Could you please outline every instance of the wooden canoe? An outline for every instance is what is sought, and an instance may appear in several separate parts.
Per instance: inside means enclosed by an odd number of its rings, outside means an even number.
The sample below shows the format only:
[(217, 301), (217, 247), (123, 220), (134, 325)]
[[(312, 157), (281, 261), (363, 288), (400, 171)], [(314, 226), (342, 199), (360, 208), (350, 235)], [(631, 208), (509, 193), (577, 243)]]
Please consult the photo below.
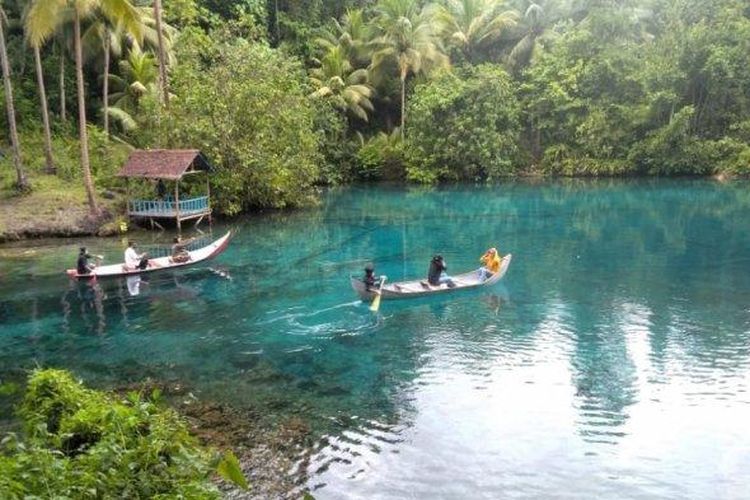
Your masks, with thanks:
[(95, 268), (91, 273), (85, 274), (78, 274), (76, 269), (67, 269), (66, 274), (73, 279), (88, 279), (98, 277), (112, 277), (136, 275), (162, 270), (179, 268), (189, 266), (214, 257), (221, 253), (227, 246), (232, 232), (227, 232), (225, 235), (208, 245), (189, 252), (191, 258), (184, 262), (172, 262), (170, 256), (155, 258), (149, 260), (149, 266), (145, 269), (138, 269), (134, 270), (126, 268), (123, 263), (101, 266)]
[[(394, 299), (420, 297), (436, 293), (442, 293), (493, 285), (502, 279), (508, 269), (512, 258), (512, 254), (508, 254), (502, 258), (499, 271), (482, 282), (479, 278), (478, 270), (471, 271), (463, 274), (456, 275), (451, 277), (456, 286), (450, 287), (444, 284), (438, 286), (426, 285), (426, 279), (391, 283), (386, 282), (382, 288), (381, 299)], [(359, 278), (351, 277), (351, 285), (362, 300), (371, 301), (377, 293), (373, 290), (367, 291), (364, 284)]]

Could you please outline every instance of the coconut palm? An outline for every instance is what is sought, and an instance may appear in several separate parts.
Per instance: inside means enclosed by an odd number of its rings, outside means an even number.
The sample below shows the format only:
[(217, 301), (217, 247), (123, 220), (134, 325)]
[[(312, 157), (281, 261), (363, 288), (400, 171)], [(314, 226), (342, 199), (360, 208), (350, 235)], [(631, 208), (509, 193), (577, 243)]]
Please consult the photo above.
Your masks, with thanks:
[(320, 62), (320, 67), (310, 70), (310, 80), (317, 89), (312, 95), (313, 97), (331, 99), (336, 107), (368, 122), (368, 112), (372, 112), (374, 108), (370, 100), (375, 92), (368, 82), (368, 74), (366, 69), (360, 69), (354, 70), (345, 54), (346, 49), (338, 45), (330, 48)]
[(463, 51), (467, 58), (471, 61), (475, 59), (477, 51), (487, 48), (491, 44), (497, 41), (511, 28), (517, 25), (519, 16), (518, 12), (507, 8), (504, 0), (448, 0), (446, 5), (438, 8), (437, 18), (441, 25), (441, 30), (450, 43)]
[(95, 196), (89, 161), (88, 138), (86, 127), (85, 93), (83, 77), (83, 64), (81, 22), (98, 11), (115, 23), (121, 23), (129, 32), (138, 32), (139, 19), (135, 10), (127, 0), (32, 0), (27, 16), (27, 31), (29, 39), (32, 44), (40, 44), (55, 32), (58, 26), (64, 21), (66, 8), (71, 10), (73, 15), (74, 39), (74, 48), (76, 71), (81, 166), (83, 172), (84, 184), (91, 213), (95, 215), (99, 212)]
[(158, 44), (158, 48), (157, 52), (159, 65), (159, 70), (161, 89), (162, 100), (164, 105), (168, 107), (169, 101), (169, 96), (167, 76), (166, 65), (167, 64), (165, 50), (165, 43), (163, 34), (161, 0), (154, 0), (153, 5), (154, 18)]
[(39, 96), (42, 114), (45, 158), (45, 169), (48, 174), (54, 174), (56, 169), (52, 147), (51, 132), (48, 105), (46, 94), (46, 89), (41, 60), (41, 43), (32, 43), (29, 39), (27, 30), (27, 40), (31, 46), (34, 54), (36, 72)]
[(128, 131), (136, 127), (136, 122), (133, 116), (138, 108), (141, 98), (148, 94), (157, 95), (158, 68), (153, 55), (149, 52), (142, 51), (138, 45), (134, 45), (129, 50), (127, 58), (119, 62), (120, 75), (110, 75), (111, 84), (115, 90), (110, 97), (112, 106), (108, 108), (108, 112), (113, 119), (119, 123), (123, 130)]
[(371, 70), (377, 73), (393, 67), (397, 68), (400, 85), (401, 109), (401, 135), (405, 131), (406, 80), (409, 75), (427, 72), (432, 68), (449, 65), (449, 61), (442, 48), (436, 35), (433, 10), (429, 7), (421, 8), (419, 0), (381, 0), (375, 8), (377, 15), (375, 22), (379, 35), (376, 41), (377, 48), (372, 57)]
[(7, 50), (6, 49), (4, 33), (4, 25), (7, 20), (1, 4), (0, 5), (0, 66), (2, 66), (2, 72), (5, 92), (7, 116), (9, 125), (10, 140), (13, 153), (13, 161), (17, 176), (16, 187), (22, 191), (28, 189), (28, 181), (23, 168), (20, 155), (20, 148), (15, 117), (15, 109), (14, 105)]
[(366, 67), (370, 58), (370, 45), (372, 38), (372, 30), (369, 24), (364, 21), (363, 9), (348, 9), (340, 21), (333, 19), (333, 31), (327, 31), (316, 41), (320, 47), (327, 51), (335, 47), (340, 47), (353, 67), (358, 68)]

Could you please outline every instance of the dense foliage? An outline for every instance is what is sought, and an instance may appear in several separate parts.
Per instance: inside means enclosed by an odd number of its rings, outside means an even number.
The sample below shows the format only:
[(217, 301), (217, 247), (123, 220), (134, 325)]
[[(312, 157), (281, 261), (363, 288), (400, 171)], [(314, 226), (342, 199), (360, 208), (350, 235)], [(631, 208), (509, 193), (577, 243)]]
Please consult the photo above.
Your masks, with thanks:
[(511, 79), (502, 68), (492, 65), (481, 65), (443, 74), (432, 80), (419, 85), (415, 88), (408, 114), (411, 128), (409, 143), (411, 158), (407, 163), (408, 178), (415, 181), (430, 182), (440, 179), (468, 179), (472, 180), (495, 179), (513, 173), (518, 164), (520, 128), (518, 103), (514, 98)]
[[(310, 194), (321, 164), (321, 137), (314, 127), (315, 111), (314, 102), (308, 98), (304, 71), (299, 63), (262, 43), (250, 43), (241, 39), (219, 44), (211, 43), (207, 35), (193, 31), (184, 35), (178, 55), (181, 62), (171, 74), (171, 90), (181, 98), (174, 99), (167, 110), (154, 113), (164, 131), (163, 143), (171, 147), (200, 148), (218, 169), (212, 179), (215, 189), (217, 206), (224, 213), (233, 214), (245, 209), (259, 207), (281, 207), (298, 204)], [(157, 125), (141, 127), (144, 144), (149, 144)]]
[(21, 440), (11, 435), (3, 439), (3, 448), (0, 454), (0, 497), (5, 498), (175, 498), (219, 498), (218, 491), (209, 480), (211, 456), (197, 445), (175, 413), (134, 392), (123, 400), (84, 387), (66, 372), (55, 370), (36, 371), (30, 378), (27, 391), (19, 410), (19, 415), (23, 420), (26, 439)]
[[(85, 115), (93, 126), (108, 128), (113, 140), (139, 147), (189, 146), (202, 148), (220, 168), (215, 191), (221, 212), (231, 213), (250, 208), (291, 206), (308, 200), (316, 184), (387, 178), (426, 182), (445, 180), (493, 180), (506, 175), (624, 175), (747, 174), (750, 145), (750, 10), (743, 0), (560, 0), (232, 0), (163, 0), (162, 43), (155, 28), (158, 17), (148, 1), (90, 0), (74, 3), (81, 10)], [(41, 134), (43, 103), (50, 109), (54, 136), (73, 135), (69, 116), (76, 105), (73, 47), (76, 39), (68, 14), (41, 9), (52, 0), (4, 2), (10, 73), (23, 151), (28, 134)], [(41, 71), (48, 82), (45, 102), (34, 79), (33, 43), (41, 48)], [(108, 181), (109, 171), (91, 167), (99, 187)], [(91, 165), (102, 164), (102, 148), (92, 151)], [(0, 158), (4, 168), (12, 168), (10, 153)], [(25, 161), (23, 168), (39, 171), (42, 165)], [(4, 99), (0, 121), (8, 125)], [(159, 68), (164, 67), (165, 95)]]

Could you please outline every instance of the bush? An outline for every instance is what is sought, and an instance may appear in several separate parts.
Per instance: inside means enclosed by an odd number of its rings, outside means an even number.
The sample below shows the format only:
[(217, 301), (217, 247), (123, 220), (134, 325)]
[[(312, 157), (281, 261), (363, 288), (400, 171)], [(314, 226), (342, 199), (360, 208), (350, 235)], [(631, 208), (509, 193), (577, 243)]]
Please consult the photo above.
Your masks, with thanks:
[(514, 94), (511, 79), (505, 70), (498, 66), (486, 64), (462, 69), (454, 73), (447, 72), (428, 82), (417, 86), (410, 100), (407, 116), (407, 147), (410, 160), (407, 169), (408, 180), (422, 182), (430, 182), (436, 180), (491, 180), (514, 174), (518, 163), (520, 127), (519, 118), (519, 106)]
[(198, 446), (174, 411), (160, 407), (157, 403), (158, 394), (144, 400), (139, 393), (130, 393), (125, 401), (84, 387), (67, 372), (56, 370), (35, 371), (30, 378), (27, 391), (19, 410), (29, 440), (24, 443), (12, 434), (3, 440), (4, 450), (0, 457), (0, 498), (48, 497), (52, 495), (62, 498), (148, 498), (156, 497), (219, 498), (219, 492), (209, 480), (212, 455)]
[(354, 177), (362, 180), (402, 180), (405, 175), (405, 156), (404, 145), (400, 135), (400, 131), (396, 129), (390, 135), (381, 132), (369, 139), (362, 145), (357, 154), (358, 165)]

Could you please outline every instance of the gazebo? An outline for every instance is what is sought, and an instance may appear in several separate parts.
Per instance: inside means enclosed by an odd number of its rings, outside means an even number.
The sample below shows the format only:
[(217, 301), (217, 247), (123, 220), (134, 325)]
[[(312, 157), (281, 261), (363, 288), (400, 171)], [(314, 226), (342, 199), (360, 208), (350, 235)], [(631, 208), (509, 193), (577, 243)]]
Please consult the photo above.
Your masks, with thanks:
[[(208, 174), (215, 170), (199, 150), (176, 150), (156, 149), (154, 150), (134, 150), (117, 176), (127, 178), (127, 213), (129, 219), (149, 220), (152, 226), (160, 226), (158, 219), (174, 219), (179, 231), (183, 221), (196, 220), (196, 227), (206, 216), (211, 222), (210, 186)], [(163, 192), (155, 194), (153, 199), (131, 199), (130, 178), (157, 180), (163, 188)], [(180, 181), (186, 177), (201, 174), (206, 176), (205, 195), (190, 198), (180, 197)], [(163, 181), (174, 182), (174, 190), (167, 190)]]

